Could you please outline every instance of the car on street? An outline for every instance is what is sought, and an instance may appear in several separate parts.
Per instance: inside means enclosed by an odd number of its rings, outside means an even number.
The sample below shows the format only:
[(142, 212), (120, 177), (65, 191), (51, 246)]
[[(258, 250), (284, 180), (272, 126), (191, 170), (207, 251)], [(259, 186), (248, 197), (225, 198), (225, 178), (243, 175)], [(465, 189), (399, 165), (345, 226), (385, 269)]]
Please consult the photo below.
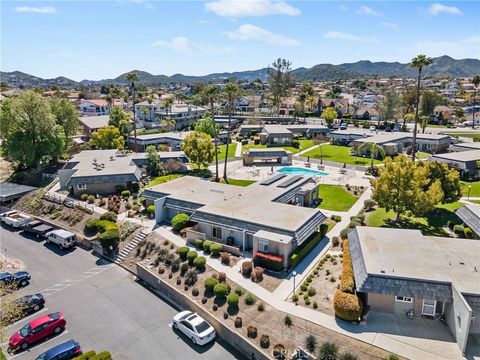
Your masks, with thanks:
[(0, 219), (2, 222), (12, 227), (17, 228), (22, 228), (28, 224), (32, 219), (30, 216), (16, 211), (10, 211), (5, 213), (1, 214)]
[(40, 310), (45, 305), (45, 301), (44, 297), (40, 294), (35, 294), (33, 295), (27, 295), (20, 298), (14, 300), (8, 304), (8, 307), (12, 309), (12, 311), (5, 311), (0, 314), (0, 324), (5, 326), (13, 323), (23, 318), (28, 315), (32, 314)]
[(332, 125), (332, 129), (337, 130), (339, 129), (339, 125), (335, 123), (335, 124)]
[(371, 131), (376, 131), (376, 127), (374, 126), (370, 126), (369, 129)]
[(28, 285), (31, 279), (31, 277), (29, 273), (25, 271), (21, 271), (14, 273), (14, 274), (6, 272), (4, 273), (0, 273), (0, 286), (19, 288), (20, 287), (24, 287)]
[(342, 123), (340, 126), (340, 130), (346, 130), (348, 127), (349, 126), (345, 123)]
[(53, 230), (53, 227), (38, 220), (35, 220), (26, 225), (23, 230), (25, 232), (30, 233), (34, 235), (38, 238), (45, 237), (47, 233)]
[(174, 316), (172, 325), (174, 329), (177, 329), (184, 333), (191, 341), (193, 344), (204, 345), (211, 341), (215, 338), (216, 334), (214, 328), (207, 322), (201, 317), (197, 314), (189, 311), (183, 311)]
[(69, 248), (73, 247), (74, 246), (76, 242), (76, 238), (74, 233), (65, 230), (59, 229), (61, 230), (55, 230), (51, 231), (46, 234), (46, 243), (53, 243), (58, 245), (60, 249)]
[(42, 316), (28, 323), (17, 332), (10, 337), (8, 351), (10, 353), (15, 353), (21, 350), (25, 350), (30, 346), (52, 335), (58, 335), (65, 329), (66, 321), (62, 312), (58, 312)]
[(79, 343), (74, 340), (69, 340), (50, 349), (38, 356), (35, 360), (66, 360), (74, 358), (81, 355), (82, 353), (81, 347)]

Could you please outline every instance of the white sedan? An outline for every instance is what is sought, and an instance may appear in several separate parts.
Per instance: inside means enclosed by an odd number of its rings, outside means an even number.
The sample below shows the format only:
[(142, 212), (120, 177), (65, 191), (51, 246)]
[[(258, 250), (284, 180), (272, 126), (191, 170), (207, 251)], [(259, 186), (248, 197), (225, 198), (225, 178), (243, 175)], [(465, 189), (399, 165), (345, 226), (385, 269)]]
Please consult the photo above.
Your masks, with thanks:
[(183, 311), (174, 316), (172, 325), (174, 329), (178, 329), (179, 330), (189, 337), (193, 344), (204, 345), (211, 341), (215, 338), (216, 334), (214, 328), (209, 324), (201, 317), (197, 314), (189, 311)]

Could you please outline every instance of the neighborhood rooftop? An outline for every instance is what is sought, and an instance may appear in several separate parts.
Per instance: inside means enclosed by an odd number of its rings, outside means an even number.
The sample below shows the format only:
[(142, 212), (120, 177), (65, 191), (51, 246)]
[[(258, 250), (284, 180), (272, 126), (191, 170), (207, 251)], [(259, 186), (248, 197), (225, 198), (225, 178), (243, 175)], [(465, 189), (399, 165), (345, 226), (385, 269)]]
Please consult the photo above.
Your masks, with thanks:
[(468, 151), (464, 151), (451, 153), (436, 154), (431, 158), (439, 158), (454, 161), (473, 161), (480, 160), (480, 150), (472, 150)]

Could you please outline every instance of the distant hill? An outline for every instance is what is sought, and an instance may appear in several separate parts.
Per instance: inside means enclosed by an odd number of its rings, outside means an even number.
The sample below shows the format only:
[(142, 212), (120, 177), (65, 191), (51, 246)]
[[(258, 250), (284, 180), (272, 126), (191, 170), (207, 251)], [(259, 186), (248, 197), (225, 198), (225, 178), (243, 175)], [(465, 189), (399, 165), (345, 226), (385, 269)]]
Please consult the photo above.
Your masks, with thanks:
[[(370, 77), (374, 76), (385, 77), (397, 76), (402, 77), (413, 77), (418, 73), (407, 64), (396, 62), (373, 62), (365, 60), (352, 63), (346, 63), (338, 65), (326, 64), (319, 64), (307, 69), (303, 67), (292, 70), (292, 74), (297, 81), (320, 80), (351, 79)], [(214, 73), (202, 76), (196, 76), (177, 74), (171, 76), (163, 75), (154, 75), (144, 71), (134, 70), (138, 75), (140, 83), (150, 86), (173, 83), (193, 84), (197, 82), (220, 82), (229, 78), (252, 81), (258, 78), (262, 81), (268, 79), (268, 68), (264, 68), (256, 70), (234, 72)], [(33, 86), (47, 86), (72, 87), (80, 84), (87, 85), (117, 84), (122, 85), (128, 84), (125, 73), (113, 79), (95, 80), (83, 80), (79, 83), (64, 77), (58, 77), (54, 79), (44, 79), (18, 71), (12, 72), (0, 72), (1, 81), (14, 85)], [(447, 56), (442, 56), (434, 59), (433, 63), (425, 69), (424, 75), (435, 77), (471, 77), (480, 74), (480, 59), (465, 59), (457, 60)]]

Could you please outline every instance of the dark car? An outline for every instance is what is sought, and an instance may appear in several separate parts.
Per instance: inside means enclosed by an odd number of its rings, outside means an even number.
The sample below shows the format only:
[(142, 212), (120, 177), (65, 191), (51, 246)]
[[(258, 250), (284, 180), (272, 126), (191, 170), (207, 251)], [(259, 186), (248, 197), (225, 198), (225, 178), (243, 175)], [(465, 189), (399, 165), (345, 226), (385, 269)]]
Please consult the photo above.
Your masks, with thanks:
[(29, 284), (31, 277), (29, 273), (25, 271), (20, 271), (13, 274), (9, 273), (0, 273), (0, 285), (1, 285), (9, 287), (23, 287)]
[(70, 340), (66, 342), (58, 345), (48, 350), (36, 358), (36, 360), (64, 360), (71, 359), (78, 356), (82, 354), (82, 351), (79, 343), (73, 340)]
[(35, 220), (26, 225), (23, 231), (26, 232), (30, 233), (34, 235), (38, 238), (43, 237), (49, 232), (53, 230), (53, 227), (49, 225), (44, 223), (41, 221)]
[(13, 301), (8, 305), (15, 311), (9, 311), (5, 313), (0, 314), (0, 324), (5, 326), (21, 319), (28, 315), (35, 313), (43, 307), (45, 303), (44, 297), (40, 294), (35, 294), (33, 295), (27, 295)]

